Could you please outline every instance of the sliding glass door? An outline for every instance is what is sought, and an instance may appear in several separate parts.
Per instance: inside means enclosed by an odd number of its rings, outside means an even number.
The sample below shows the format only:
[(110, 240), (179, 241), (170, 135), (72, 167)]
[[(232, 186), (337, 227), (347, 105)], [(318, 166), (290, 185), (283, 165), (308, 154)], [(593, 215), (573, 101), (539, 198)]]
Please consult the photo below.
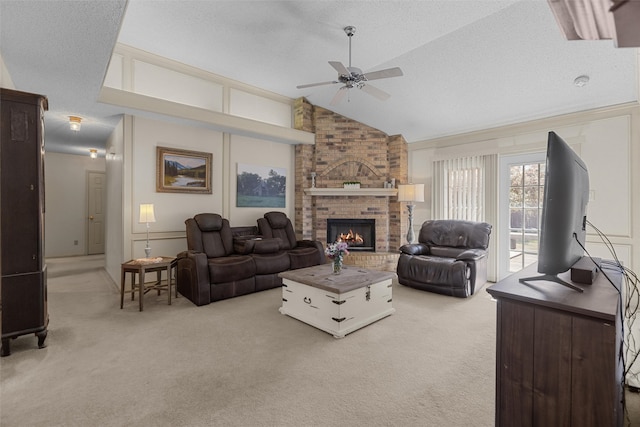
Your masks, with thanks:
[(503, 278), (537, 261), (539, 236), (544, 189), (545, 153), (534, 153), (534, 154), (500, 157), (500, 202), (499, 237), (500, 241), (499, 252), (499, 278)]
[(537, 261), (539, 236), (544, 185), (545, 163), (529, 163), (518, 165), (510, 165), (509, 170), (509, 273), (516, 272)]

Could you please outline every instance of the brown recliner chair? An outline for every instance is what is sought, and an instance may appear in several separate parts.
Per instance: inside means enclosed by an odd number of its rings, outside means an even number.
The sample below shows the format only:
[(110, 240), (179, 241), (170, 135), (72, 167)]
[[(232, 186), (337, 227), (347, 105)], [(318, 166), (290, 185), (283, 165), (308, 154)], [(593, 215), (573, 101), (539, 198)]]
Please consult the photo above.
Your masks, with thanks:
[(397, 267), (398, 280), (400, 284), (420, 289), (463, 298), (473, 295), (475, 291), (483, 286), (487, 279), (487, 250), (492, 227), (489, 223), (454, 220), (431, 220), (423, 223), (419, 234), (418, 243), (405, 245), (400, 248), (401, 253)]
[(313, 266), (326, 263), (323, 244), (318, 241), (312, 240), (297, 240), (295, 234), (291, 221), (284, 213), (273, 211), (264, 214), (264, 217), (257, 220), (258, 228), (258, 233), (264, 238), (279, 238), (281, 242), (280, 249), (288, 253), (290, 260), (290, 270)]

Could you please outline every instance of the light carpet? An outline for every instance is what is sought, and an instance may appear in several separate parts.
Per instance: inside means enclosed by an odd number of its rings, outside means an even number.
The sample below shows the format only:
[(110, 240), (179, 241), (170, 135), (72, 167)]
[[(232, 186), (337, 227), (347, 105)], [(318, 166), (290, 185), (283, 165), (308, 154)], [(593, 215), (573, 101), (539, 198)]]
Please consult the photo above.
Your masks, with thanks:
[(168, 306), (166, 295), (146, 294), (144, 312), (139, 312), (137, 303), (126, 297), (124, 310), (119, 309), (119, 290), (102, 269), (49, 278), (48, 287), (50, 323), (46, 349), (38, 350), (34, 336), (25, 336), (12, 341), (12, 355), (1, 359), (0, 424), (4, 426), (415, 426), (494, 426), (495, 354), (496, 305), (483, 289), (470, 299), (460, 299), (419, 291), (394, 283), (393, 304), (397, 313), (339, 339), (280, 313), (280, 288), (197, 307), (182, 296)]

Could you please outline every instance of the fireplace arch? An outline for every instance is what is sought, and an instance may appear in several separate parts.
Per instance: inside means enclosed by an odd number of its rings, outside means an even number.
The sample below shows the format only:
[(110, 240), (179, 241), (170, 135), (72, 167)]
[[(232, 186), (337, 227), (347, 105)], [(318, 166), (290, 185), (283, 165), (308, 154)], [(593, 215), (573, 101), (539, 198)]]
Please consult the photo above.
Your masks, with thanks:
[(346, 156), (327, 168), (327, 169), (320, 175), (329, 179), (354, 181), (352, 180), (360, 180), (361, 178), (378, 179), (382, 178), (378, 174), (374, 165), (364, 160), (351, 156)]

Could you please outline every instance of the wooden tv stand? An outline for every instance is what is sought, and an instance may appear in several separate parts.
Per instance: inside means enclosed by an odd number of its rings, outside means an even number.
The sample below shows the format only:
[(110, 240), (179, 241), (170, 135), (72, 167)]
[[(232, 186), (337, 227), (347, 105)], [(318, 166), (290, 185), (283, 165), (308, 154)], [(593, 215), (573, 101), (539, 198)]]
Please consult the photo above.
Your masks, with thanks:
[[(621, 357), (622, 333), (618, 292), (600, 271), (592, 286), (570, 282), (569, 272), (559, 275), (562, 279), (575, 284), (585, 291), (581, 293), (551, 282), (518, 283), (518, 278), (536, 275), (537, 263), (524, 269), (486, 289), (497, 301), (496, 407), (496, 426), (622, 426), (623, 422), (623, 365)], [(622, 276), (619, 272), (604, 270), (619, 290)]]

